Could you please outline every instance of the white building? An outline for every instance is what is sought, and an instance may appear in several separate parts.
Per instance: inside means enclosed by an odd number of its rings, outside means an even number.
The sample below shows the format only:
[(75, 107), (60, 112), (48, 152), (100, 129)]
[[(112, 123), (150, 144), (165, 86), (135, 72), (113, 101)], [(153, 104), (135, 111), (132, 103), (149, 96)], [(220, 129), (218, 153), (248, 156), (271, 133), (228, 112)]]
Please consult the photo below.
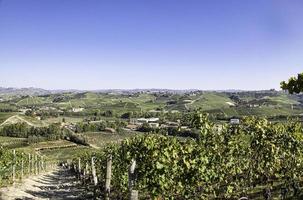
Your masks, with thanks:
[(81, 112), (85, 109), (83, 108), (73, 108), (72, 111), (76, 113), (79, 112)]
[(238, 119), (230, 119), (230, 124), (236, 125), (240, 124), (240, 120)]
[(136, 120), (138, 121), (136, 122), (141, 123), (157, 123), (159, 120), (159, 118), (140, 118)]

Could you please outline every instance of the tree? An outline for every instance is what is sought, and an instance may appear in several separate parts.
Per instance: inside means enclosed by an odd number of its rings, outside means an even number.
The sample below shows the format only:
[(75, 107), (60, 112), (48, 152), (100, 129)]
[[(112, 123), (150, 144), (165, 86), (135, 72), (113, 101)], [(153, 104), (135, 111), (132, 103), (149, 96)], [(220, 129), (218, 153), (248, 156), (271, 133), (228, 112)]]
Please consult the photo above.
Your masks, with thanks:
[(297, 77), (291, 77), (288, 81), (288, 82), (283, 81), (282, 83), (281, 81), (281, 87), (284, 91), (285, 90), (289, 91), (290, 94), (296, 93), (300, 93), (303, 92), (303, 73), (299, 73)]
[(142, 132), (150, 132), (154, 129), (147, 123), (143, 123), (139, 129), (138, 130)]
[(127, 112), (123, 114), (122, 113), (121, 118), (126, 119), (130, 119), (132, 117), (133, 113), (131, 112)]

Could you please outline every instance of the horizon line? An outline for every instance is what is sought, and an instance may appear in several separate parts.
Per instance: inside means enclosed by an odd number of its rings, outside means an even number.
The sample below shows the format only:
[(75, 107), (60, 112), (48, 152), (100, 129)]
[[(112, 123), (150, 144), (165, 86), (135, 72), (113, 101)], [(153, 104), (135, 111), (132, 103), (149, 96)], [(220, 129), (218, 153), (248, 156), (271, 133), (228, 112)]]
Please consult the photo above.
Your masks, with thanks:
[(86, 89), (77, 89), (73, 88), (65, 89), (43, 88), (31, 86), (29, 87), (8, 87), (0, 86), (0, 88), (9, 89), (20, 89), (18, 90), (25, 89), (38, 89), (50, 91), (74, 91), (89, 92), (93, 92), (111, 90), (121, 91), (136, 90), (163, 90), (182, 91), (268, 91), (272, 90), (277, 91), (284, 91), (281, 89), (274, 88), (266, 89), (237, 89), (233, 88), (227, 89), (208, 89), (188, 88), (164, 88), (114, 88)]

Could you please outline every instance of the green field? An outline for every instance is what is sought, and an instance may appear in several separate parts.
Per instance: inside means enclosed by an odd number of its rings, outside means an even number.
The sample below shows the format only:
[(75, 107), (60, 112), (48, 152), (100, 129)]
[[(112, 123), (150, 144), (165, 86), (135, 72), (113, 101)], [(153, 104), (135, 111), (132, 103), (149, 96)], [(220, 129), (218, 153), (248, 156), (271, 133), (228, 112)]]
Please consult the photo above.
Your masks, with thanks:
[(43, 120), (42, 121), (41, 119), (42, 123), (49, 124), (56, 123), (60, 123), (64, 120), (62, 119), (64, 118), (66, 123), (74, 123), (81, 122), (83, 121), (83, 117), (66, 117), (68, 116), (64, 117), (55, 117), (47, 118)]
[(132, 137), (140, 133), (130, 132), (126, 132), (114, 134), (109, 133), (105, 132), (89, 132), (87, 133), (83, 133), (82, 135), (87, 139), (88, 143), (94, 146), (95, 147), (99, 147), (97, 148), (103, 147), (111, 143), (115, 143), (120, 142), (125, 139), (128, 138)]
[(20, 138), (8, 137), (0, 136), (0, 147), (3, 146), (1, 147), (10, 148), (18, 148), (22, 147), (27, 146), (27, 138)]
[(6, 125), (20, 123), (25, 123), (29, 125), (29, 126), (33, 126), (40, 127), (47, 126), (48, 124), (34, 117), (26, 116), (22, 114), (19, 114), (13, 113), (17, 115), (4, 115), (5, 119), (3, 118), (2, 124), (5, 120), (5, 123), (1, 126)]
[(202, 110), (208, 110), (217, 109), (228, 108), (229, 106), (228, 102), (235, 104), (234, 103), (230, 98), (229, 99), (226, 95), (217, 93), (207, 93), (200, 96), (196, 99), (194, 99), (194, 102), (188, 106), (192, 109), (198, 108), (202, 108)]
[[(83, 115), (91, 114), (98, 110), (102, 112), (109, 110), (113, 111), (118, 116), (126, 112), (147, 112), (156, 110), (169, 111), (177, 111), (182, 112), (201, 108), (203, 110), (212, 113), (221, 113), (227, 116), (258, 115), (262, 116), (289, 115), (293, 115), (303, 113), (303, 107), (301, 103), (303, 99), (302, 95), (289, 95), (285, 93), (268, 91), (254, 92), (200, 92), (193, 95), (185, 94), (167, 94), (137, 93), (133, 94), (97, 93), (92, 92), (76, 93), (54, 94), (46, 96), (29, 96), (21, 98), (20, 97), (12, 98), (11, 103), (4, 103), (3, 107), (19, 108), (35, 106), (39, 109), (39, 107), (50, 107), (54, 109), (59, 109), (71, 112), (73, 108), (84, 108), (83, 112), (77, 113), (78, 116), (84, 113)], [(63, 118), (53, 119), (45, 119), (46, 124), (54, 122), (58, 122)], [(72, 116), (66, 116), (67, 122), (79, 122)], [(231, 96), (237, 96), (242, 103), (236, 102)], [(5, 116), (0, 116), (0, 122), (5, 120)], [(250, 104), (259, 106), (257, 107), (249, 108)], [(292, 110), (292, 105), (296, 106), (296, 109)], [(36, 123), (41, 127), (43, 124)]]
[[(27, 149), (44, 149), (39, 151), (41, 154), (46, 156), (50, 159), (55, 160), (67, 160), (72, 158), (76, 155), (82, 153), (84, 152), (82, 151), (94, 151), (95, 149), (104, 147), (109, 144), (114, 143), (120, 142), (125, 139), (136, 135), (139, 133), (122, 133), (114, 134), (103, 132), (90, 132), (86, 133), (81, 134), (86, 138), (88, 142), (93, 147), (89, 147), (78, 145), (74, 145), (76, 144), (66, 141), (63, 140), (59, 141), (53, 141), (43, 142), (36, 144), (32, 145)], [(75, 146), (71, 147), (69, 147), (73, 145)]]
[(83, 151), (88, 151), (93, 150), (89, 148), (84, 146), (79, 146), (79, 147), (61, 148), (49, 150), (44, 150), (40, 151), (41, 154), (45, 156), (50, 160), (60, 160), (60, 161), (72, 159), (74, 157), (78, 154), (83, 153)]
[(60, 140), (40, 142), (31, 144), (28, 144), (27, 138), (23, 138), (7, 137), (0, 136), (0, 146), (11, 149), (21, 150), (28, 153), (38, 152), (42, 155), (45, 155), (48, 159), (55, 160), (65, 160), (73, 158), (76, 154), (80, 153), (84, 150), (91, 151), (96, 148), (100, 148), (105, 146), (111, 143), (116, 143), (121, 141), (127, 138), (137, 135), (137, 133), (131, 132), (115, 134), (112, 134), (104, 132), (90, 132), (81, 134), (87, 139), (88, 143), (92, 145), (92, 147), (88, 147), (76, 144), (72, 142), (64, 140)]
[(30, 96), (32, 97), (28, 97), (24, 98), (17, 102), (17, 105), (20, 106), (25, 106), (40, 105), (52, 103), (52, 102), (49, 98), (45, 97), (36, 97)]

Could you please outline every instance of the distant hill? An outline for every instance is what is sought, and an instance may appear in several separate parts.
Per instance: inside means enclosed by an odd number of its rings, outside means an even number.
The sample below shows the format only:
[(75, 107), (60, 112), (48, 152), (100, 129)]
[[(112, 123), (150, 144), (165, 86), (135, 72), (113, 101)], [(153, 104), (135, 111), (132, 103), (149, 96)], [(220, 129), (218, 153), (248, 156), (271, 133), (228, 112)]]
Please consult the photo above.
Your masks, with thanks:
[(81, 92), (83, 91), (77, 90), (48, 90), (40, 88), (28, 87), (30, 88), (15, 88), (11, 87), (7, 88), (3, 87), (0, 87), (0, 95), (2, 96), (6, 95), (13, 96), (39, 96), (53, 94), (57, 94), (74, 92), (75, 93)]
[(148, 93), (161, 93), (182, 94), (194, 92), (246, 92), (243, 90), (238, 90), (234, 89), (226, 90), (211, 90), (213, 91), (194, 89), (167, 89), (163, 88), (163, 89), (159, 88), (141, 89), (140, 88), (136, 89), (108, 89), (88, 90), (66, 89), (67, 90), (61, 89), (63, 90), (49, 90), (40, 88), (28, 87), (28, 88), (0, 87), (0, 96), (6, 95), (15, 96), (15, 95), (20, 96), (39, 96), (53, 94), (74, 93), (83, 93), (87, 92), (98, 93), (102, 93), (123, 94)]
[[(14, 112), (21, 108), (39, 109), (48, 112), (52, 110), (56, 111), (67, 112), (71, 115), (90, 115), (111, 110), (117, 116), (130, 112), (137, 113), (146, 112), (150, 112), (150, 115), (155, 115), (160, 112), (187, 112), (199, 109), (212, 114), (218, 118), (222, 119), (234, 116), (245, 116), (249, 115), (264, 116), (280, 116), (299, 115), (303, 114), (303, 94), (297, 95), (291, 95), (285, 92), (272, 90), (252, 91), (229, 90), (223, 91), (180, 90), (158, 89), (144, 89), (116, 90), (112, 89), (104, 90), (85, 91), (77, 90), (48, 90), (37, 88), (1, 88), (0, 89), (0, 110)], [(85, 111), (81, 113), (72, 113), (73, 108), (81, 108)]]
[(51, 92), (47, 90), (38, 88), (8, 88), (0, 87), (0, 95), (29, 95), (34, 96), (50, 94)]
[(73, 89), (61, 90), (48, 90), (40, 88), (28, 87), (30, 88), (15, 88), (11, 87), (7, 88), (3, 87), (0, 87), (0, 94), (1, 96), (5, 95), (14, 96), (39, 96), (52, 94), (73, 93), (83, 93), (85, 92), (102, 93), (125, 94), (131, 94), (143, 92), (146, 93), (172, 93), (181, 94), (189, 92), (197, 91), (199, 90), (193, 89), (183, 90), (163, 89), (110, 89), (90, 90), (77, 90)]

